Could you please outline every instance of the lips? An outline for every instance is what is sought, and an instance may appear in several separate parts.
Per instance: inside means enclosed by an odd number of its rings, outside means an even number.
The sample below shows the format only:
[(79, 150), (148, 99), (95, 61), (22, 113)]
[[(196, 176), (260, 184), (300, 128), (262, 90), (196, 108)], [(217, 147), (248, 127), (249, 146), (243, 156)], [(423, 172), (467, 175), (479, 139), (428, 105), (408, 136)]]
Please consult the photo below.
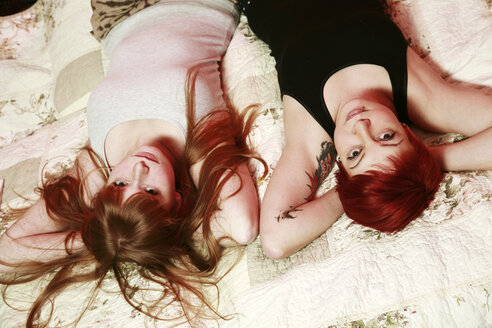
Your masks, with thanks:
[(346, 120), (347, 122), (352, 118), (355, 116), (356, 116), (361, 113), (366, 111), (363, 106), (358, 108), (354, 109), (348, 113)]
[(136, 157), (144, 158), (156, 163), (159, 163), (157, 159), (153, 154), (146, 152), (141, 152), (134, 155)]

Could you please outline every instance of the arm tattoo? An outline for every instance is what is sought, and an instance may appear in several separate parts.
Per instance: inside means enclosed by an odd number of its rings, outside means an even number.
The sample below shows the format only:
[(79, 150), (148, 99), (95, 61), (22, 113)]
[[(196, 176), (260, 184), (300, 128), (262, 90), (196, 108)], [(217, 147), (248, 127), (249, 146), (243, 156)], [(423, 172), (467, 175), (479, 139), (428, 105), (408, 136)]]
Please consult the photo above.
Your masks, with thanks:
[(280, 222), (281, 219), (293, 219), (297, 217), (292, 214), (299, 211), (302, 211), (302, 209), (295, 208), (292, 206), (291, 205), (289, 210), (286, 210), (282, 212), (282, 213), (277, 216), (276, 217), (277, 222)]
[(308, 176), (311, 183), (307, 185), (310, 189), (310, 195), (304, 199), (308, 202), (314, 199), (314, 196), (319, 186), (333, 169), (336, 157), (336, 152), (334, 144), (332, 142), (324, 141), (321, 144), (321, 150), (320, 155), (316, 159), (318, 163), (318, 167), (312, 175), (307, 172), (306, 173)]

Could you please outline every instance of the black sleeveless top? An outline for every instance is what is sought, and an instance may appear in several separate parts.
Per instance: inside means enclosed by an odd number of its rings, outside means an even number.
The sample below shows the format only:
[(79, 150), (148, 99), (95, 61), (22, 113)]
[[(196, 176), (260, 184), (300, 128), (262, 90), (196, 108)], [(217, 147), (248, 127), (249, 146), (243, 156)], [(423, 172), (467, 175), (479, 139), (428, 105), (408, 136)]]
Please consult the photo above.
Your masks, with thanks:
[(291, 96), (304, 106), (312, 116), (333, 139), (335, 125), (323, 98), (323, 87), (331, 75), (348, 66), (359, 64), (373, 64), (385, 68), (391, 80), (394, 104), (400, 121), (408, 123), (407, 102), (407, 70), (406, 57), (407, 43), (398, 27), (385, 15), (379, 1), (367, 0), (303, 0), (252, 0), (246, 12), (249, 24), (255, 34), (269, 45), (276, 62), (279, 82), (282, 94)]

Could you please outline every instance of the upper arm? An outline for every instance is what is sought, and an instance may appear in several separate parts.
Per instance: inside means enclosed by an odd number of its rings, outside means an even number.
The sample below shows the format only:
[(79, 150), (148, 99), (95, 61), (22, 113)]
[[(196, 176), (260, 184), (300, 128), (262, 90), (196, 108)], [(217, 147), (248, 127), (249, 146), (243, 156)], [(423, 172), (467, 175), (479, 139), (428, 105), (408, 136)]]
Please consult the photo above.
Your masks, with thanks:
[[(220, 194), (219, 201), (220, 210), (211, 223), (211, 228), (216, 238), (219, 238), (223, 236), (230, 237), (239, 244), (247, 244), (253, 241), (258, 235), (259, 217), (259, 210), (258, 197), (255, 184), (250, 173), (247, 165), (243, 163), (237, 167), (237, 174), (233, 175), (226, 183), (222, 189)], [(227, 241), (224, 245), (228, 245)]]
[(317, 188), (330, 172), (333, 167), (336, 154), (332, 139), (326, 132), (311, 116), (300, 103), (291, 97), (283, 96), (284, 113), (285, 145), (280, 158), (274, 170), (263, 200), (261, 216), (262, 220), (262, 226), (268, 227), (272, 219), (282, 215), (283, 211), (296, 207), (312, 199)]
[(409, 116), (413, 123), (422, 128), (432, 132), (445, 133), (454, 132), (469, 137), (464, 141), (441, 145), (429, 148), (439, 164), (444, 171), (487, 169), (492, 169), (492, 151), (490, 147), (490, 142), (492, 134), (492, 94), (490, 89), (483, 88), (479, 89), (469, 85), (455, 83), (451, 84), (444, 80), (410, 49), (408, 55), (409, 78), (408, 91)]
[(453, 85), (447, 84), (441, 88), (443, 89), (436, 101), (440, 103), (439, 112), (440, 121), (446, 129), (441, 132), (453, 132), (462, 134), (466, 136), (473, 136), (492, 127), (492, 94), (488, 94), (481, 90), (471, 87), (463, 85)]
[(485, 130), (492, 126), (492, 93), (467, 85), (456, 83), (452, 84), (446, 81), (409, 47), (407, 52), (408, 74), (408, 110), (411, 121), (421, 128), (432, 132), (445, 133), (453, 132), (462, 134), (466, 136), (472, 136)]
[(274, 170), (262, 202), (260, 218), (260, 236), (263, 249), (269, 257), (278, 258), (285, 257), (302, 248), (324, 232), (342, 213), (337, 194), (332, 190), (321, 198), (313, 199), (314, 193), (318, 187), (333, 167), (336, 154), (331, 138), (300, 104), (291, 97), (284, 96), (284, 123), (286, 139), (286, 143), (279, 161)]
[[(245, 245), (253, 241), (258, 236), (259, 216), (259, 211), (258, 196), (256, 186), (250, 173), (247, 164), (243, 163), (236, 168), (236, 174), (233, 174), (224, 185), (219, 194), (219, 209), (214, 213), (210, 223), (210, 228), (214, 236), (222, 246), (233, 246), (237, 244)], [(201, 161), (192, 168), (192, 176), (195, 176), (194, 180), (198, 181), (197, 173), (201, 168)], [(194, 238), (201, 239), (203, 230), (202, 224), (194, 234)]]

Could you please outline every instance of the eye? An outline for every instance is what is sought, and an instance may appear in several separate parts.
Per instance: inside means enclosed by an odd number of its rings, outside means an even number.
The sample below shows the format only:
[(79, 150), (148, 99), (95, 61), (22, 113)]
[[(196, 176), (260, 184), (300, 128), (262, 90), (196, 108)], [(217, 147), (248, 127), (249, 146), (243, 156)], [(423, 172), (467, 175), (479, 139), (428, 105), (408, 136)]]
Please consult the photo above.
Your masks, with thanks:
[(122, 181), (114, 181), (113, 184), (114, 186), (119, 187), (124, 187), (128, 184), (126, 182)]
[(378, 136), (379, 141), (380, 140), (385, 141), (392, 140), (394, 137), (395, 133), (391, 131), (387, 131), (382, 133)]
[(356, 148), (350, 151), (348, 156), (347, 159), (349, 160), (353, 160), (357, 158), (360, 154), (361, 153), (361, 149), (360, 148)]
[(158, 195), (158, 191), (153, 188), (147, 187), (145, 189), (146, 194), (147, 193), (153, 195)]

